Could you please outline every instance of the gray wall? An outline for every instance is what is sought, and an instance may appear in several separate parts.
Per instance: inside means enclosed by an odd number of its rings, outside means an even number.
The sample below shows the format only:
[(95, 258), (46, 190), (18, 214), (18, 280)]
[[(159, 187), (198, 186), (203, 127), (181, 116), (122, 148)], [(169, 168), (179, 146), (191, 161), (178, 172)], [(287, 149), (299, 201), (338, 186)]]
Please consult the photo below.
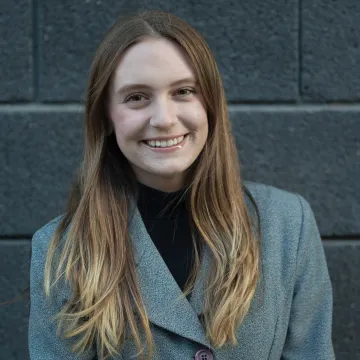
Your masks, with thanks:
[[(0, 0), (0, 260), (0, 302), (17, 295), (28, 283), (31, 237), (35, 230), (60, 213), (82, 149), (82, 103), (90, 62), (103, 33), (119, 14), (139, 9), (156, 7), (171, 11), (187, 20), (205, 36), (216, 57), (226, 88), (234, 130), (246, 179), (273, 185), (302, 194), (312, 204), (323, 238), (334, 291), (334, 315), (333, 338), (338, 359), (360, 359), (359, 323), (360, 315), (360, 117), (360, 0), (254, 0), (190, 1), (180, 2), (173, 0), (144, 1), (86, 0)], [(29, 300), (24, 299), (12, 304), (0, 307), (0, 360), (26, 359)]]

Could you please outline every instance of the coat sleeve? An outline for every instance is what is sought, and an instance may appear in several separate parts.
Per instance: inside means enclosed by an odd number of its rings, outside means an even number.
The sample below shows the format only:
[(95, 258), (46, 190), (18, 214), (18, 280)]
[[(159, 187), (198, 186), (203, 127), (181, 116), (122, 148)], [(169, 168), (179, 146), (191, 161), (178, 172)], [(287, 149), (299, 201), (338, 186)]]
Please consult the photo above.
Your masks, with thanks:
[(57, 336), (57, 324), (51, 318), (60, 311), (62, 301), (66, 300), (66, 293), (65, 288), (60, 289), (60, 295), (56, 297), (51, 301), (45, 297), (44, 286), (44, 269), (48, 245), (53, 232), (50, 225), (48, 225), (34, 234), (32, 241), (32, 250), (30, 272), (30, 309), (28, 335), (28, 341), (30, 360), (90, 360), (95, 358), (96, 352), (95, 348), (90, 349), (80, 357), (70, 351), (74, 340), (70, 339), (63, 339)]
[(314, 215), (310, 206), (306, 200), (301, 196), (299, 196), (300, 203), (302, 208), (302, 223), (298, 247), (295, 283), (292, 301), (289, 324), (281, 359), (284, 360), (312, 360), (330, 360), (335, 359), (331, 335), (332, 333), (332, 315), (333, 301), (332, 288), (330, 280), (324, 251), (319, 232)]

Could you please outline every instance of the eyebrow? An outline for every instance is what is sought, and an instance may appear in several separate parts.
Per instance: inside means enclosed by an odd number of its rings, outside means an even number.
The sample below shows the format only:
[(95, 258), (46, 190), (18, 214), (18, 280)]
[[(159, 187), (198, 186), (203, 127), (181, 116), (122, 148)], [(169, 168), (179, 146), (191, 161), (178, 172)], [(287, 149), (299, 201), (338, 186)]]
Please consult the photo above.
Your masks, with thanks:
[[(151, 89), (151, 86), (150, 86), (146, 84), (137, 83), (133, 83), (131, 84), (126, 84), (120, 87), (116, 92), (117, 95), (120, 95), (136, 89), (141, 89), (139, 88), (146, 89)], [(192, 77), (190, 77), (181, 79), (175, 81), (170, 84), (170, 87), (172, 87), (187, 83), (192, 83), (193, 85), (197, 85), (197, 81)]]

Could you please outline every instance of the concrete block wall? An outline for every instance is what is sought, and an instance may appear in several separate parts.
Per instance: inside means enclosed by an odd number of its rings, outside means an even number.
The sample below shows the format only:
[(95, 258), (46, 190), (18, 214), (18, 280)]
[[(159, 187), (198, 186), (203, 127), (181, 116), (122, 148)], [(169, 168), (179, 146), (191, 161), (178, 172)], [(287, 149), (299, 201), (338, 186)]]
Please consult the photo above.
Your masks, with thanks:
[[(334, 291), (333, 339), (338, 360), (360, 360), (360, 89), (360, 2), (356, 0), (259, 0), (185, 1), (180, 3), (174, 0), (141, 1), (89, 0), (0, 0), (0, 290), (0, 302), (18, 295), (28, 284), (31, 237), (35, 230), (62, 212), (64, 203), (82, 148), (82, 106), (89, 67), (95, 51), (105, 31), (121, 13), (154, 7), (170, 11), (187, 20), (203, 34), (213, 51), (222, 74), (230, 107), (231, 118), (245, 178), (301, 193), (313, 207), (323, 240)], [(0, 360), (28, 359), (27, 344), (28, 298), (0, 307)]]

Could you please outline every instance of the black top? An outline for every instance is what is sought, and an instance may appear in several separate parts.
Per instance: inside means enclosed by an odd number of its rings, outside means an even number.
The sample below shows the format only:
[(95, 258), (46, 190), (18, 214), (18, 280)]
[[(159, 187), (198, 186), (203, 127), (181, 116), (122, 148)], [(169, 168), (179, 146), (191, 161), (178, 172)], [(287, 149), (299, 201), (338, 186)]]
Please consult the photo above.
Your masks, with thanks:
[(169, 193), (160, 191), (139, 183), (139, 190), (138, 207), (147, 230), (151, 238), (175, 280), (181, 289), (184, 290), (184, 286), (190, 273), (193, 259), (193, 244), (191, 234), (191, 229), (189, 219), (189, 213), (186, 206), (185, 195), (185, 190), (181, 190)]

